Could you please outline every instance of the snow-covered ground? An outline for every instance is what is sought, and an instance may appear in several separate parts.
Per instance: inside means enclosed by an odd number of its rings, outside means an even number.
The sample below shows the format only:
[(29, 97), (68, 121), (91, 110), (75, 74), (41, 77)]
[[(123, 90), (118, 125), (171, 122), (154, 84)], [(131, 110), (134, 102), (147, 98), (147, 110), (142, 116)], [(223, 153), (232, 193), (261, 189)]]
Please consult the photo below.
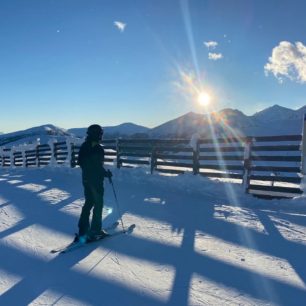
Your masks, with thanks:
[[(114, 237), (64, 255), (51, 255), (50, 250), (69, 242), (77, 228), (77, 221), (83, 201), (83, 194), (79, 169), (53, 168), (36, 169), (0, 170), (0, 305), (101, 305), (105, 306), (214, 305), (306, 305), (306, 198), (302, 197), (291, 200), (261, 200), (245, 194), (242, 185), (213, 181), (190, 174), (176, 176), (156, 174), (150, 175), (146, 168), (113, 170), (114, 182), (125, 226), (133, 223), (137, 225), (132, 234)], [(118, 219), (118, 212), (110, 184), (105, 181), (105, 204), (103, 226), (107, 225)]]

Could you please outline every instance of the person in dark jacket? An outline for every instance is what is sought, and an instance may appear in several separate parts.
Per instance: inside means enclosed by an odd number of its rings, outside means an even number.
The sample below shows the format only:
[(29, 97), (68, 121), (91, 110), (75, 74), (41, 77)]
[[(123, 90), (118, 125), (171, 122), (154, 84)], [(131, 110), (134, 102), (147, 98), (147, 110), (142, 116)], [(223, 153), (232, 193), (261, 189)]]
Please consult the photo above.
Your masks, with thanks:
[[(103, 130), (100, 125), (95, 124), (88, 127), (87, 132), (87, 137), (85, 141), (81, 146), (78, 158), (78, 163), (82, 170), (82, 181), (84, 189), (85, 201), (78, 223), (79, 231), (76, 241), (82, 236), (89, 240), (93, 240), (100, 235), (103, 235), (102, 226), (102, 217), (103, 203), (104, 189), (103, 182), (105, 177), (111, 178), (112, 174), (110, 170), (105, 170), (104, 165), (104, 150), (100, 143), (103, 135)], [(91, 224), (89, 219), (91, 210), (93, 210)]]

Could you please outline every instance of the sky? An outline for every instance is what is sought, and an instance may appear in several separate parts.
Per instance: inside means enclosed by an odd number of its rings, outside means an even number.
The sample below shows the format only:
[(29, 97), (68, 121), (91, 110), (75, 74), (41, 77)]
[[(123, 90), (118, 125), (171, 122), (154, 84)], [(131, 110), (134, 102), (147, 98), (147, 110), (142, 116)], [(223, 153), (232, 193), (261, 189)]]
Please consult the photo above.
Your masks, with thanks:
[[(294, 109), (306, 106), (306, 21), (304, 17), (306, 2), (302, 0), (176, 0), (43, 0), (1, 0), (0, 8), (0, 132), (10, 132), (44, 124), (52, 124), (65, 128), (85, 127), (93, 123), (109, 126), (130, 122), (152, 128), (191, 111), (199, 113), (226, 108), (238, 109), (249, 115), (275, 104)], [(200, 105), (196, 97), (202, 91), (211, 97), (209, 109)]]

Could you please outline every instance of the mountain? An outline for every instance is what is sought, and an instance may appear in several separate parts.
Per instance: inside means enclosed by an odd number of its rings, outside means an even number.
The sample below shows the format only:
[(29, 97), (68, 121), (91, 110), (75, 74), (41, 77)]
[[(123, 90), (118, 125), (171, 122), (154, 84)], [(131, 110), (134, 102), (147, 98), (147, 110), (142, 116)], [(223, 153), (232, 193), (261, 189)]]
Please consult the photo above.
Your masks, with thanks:
[(169, 136), (167, 137), (183, 136), (186, 134), (192, 134), (197, 132), (207, 125), (207, 118), (203, 115), (192, 112), (189, 113), (167, 122), (154, 128), (149, 131), (149, 135), (152, 137), (156, 137)]
[(246, 135), (250, 136), (281, 135), (300, 134), (302, 131), (302, 123), (303, 117), (306, 112), (306, 106), (296, 110), (289, 109), (278, 105), (275, 105), (262, 111), (258, 112), (251, 116), (247, 116), (239, 110), (227, 108), (220, 111), (209, 114), (199, 114), (191, 112), (177, 118), (169, 121), (157, 127), (152, 129), (149, 133), (151, 137), (191, 137), (194, 133), (198, 133), (203, 137), (211, 137), (212, 131), (218, 136), (226, 135), (235, 136), (242, 136)]
[[(220, 111), (207, 114), (199, 114), (191, 112), (164, 123), (152, 129), (131, 123), (124, 123), (117, 126), (110, 126), (104, 127), (104, 138), (107, 139), (120, 137), (125, 138), (190, 138), (196, 133), (203, 137), (211, 138), (213, 132), (217, 136), (256, 136), (302, 134), (303, 117), (306, 113), (306, 105), (297, 110), (294, 110), (277, 105), (273, 105), (251, 116), (248, 116), (236, 109), (227, 108)], [(67, 130), (49, 124), (28, 129), (7, 134), (0, 134), (0, 145), (11, 144), (16, 144), (25, 142), (30, 143), (40, 137), (41, 143), (46, 143), (50, 137), (62, 138), (65, 136), (70, 136), (85, 137), (87, 128), (74, 128)]]
[(304, 106), (298, 110), (294, 110), (277, 105), (268, 108), (264, 110), (253, 115), (253, 117), (257, 119), (261, 126), (266, 127), (266, 131), (272, 135), (283, 134), (300, 134), (302, 131), (303, 121), (303, 117), (306, 112), (306, 106)]
[(220, 111), (209, 114), (199, 114), (191, 112), (163, 124), (155, 128), (150, 131), (150, 136), (155, 137), (185, 137), (189, 138), (195, 133), (197, 133), (203, 137), (211, 137), (212, 130), (217, 135), (228, 134), (241, 136), (247, 134), (254, 132), (259, 132), (259, 124), (256, 119), (245, 115), (241, 111), (227, 108)]
[[(146, 127), (138, 125), (131, 123), (124, 123), (117, 126), (111, 126), (103, 127), (104, 131), (104, 137), (106, 138), (127, 137), (135, 136), (135, 137), (143, 135), (147, 133), (150, 129)], [(78, 137), (85, 137), (86, 135), (87, 128), (73, 128), (68, 130), (68, 132)]]
[(282, 120), (295, 119), (296, 115), (296, 111), (295, 111), (291, 109), (287, 108), (277, 105), (272, 105), (274, 106), (265, 109), (261, 111), (254, 114), (253, 117), (259, 120), (264, 122), (271, 121), (277, 121)]
[(306, 105), (302, 107), (296, 111), (296, 114), (298, 114), (299, 118), (303, 118), (306, 114)]
[[(50, 137), (56, 138), (59, 140), (64, 139), (65, 136), (74, 136), (82, 138), (86, 136), (87, 128), (74, 128), (67, 130), (60, 128), (50, 124), (46, 124), (48, 125), (44, 125), (24, 130), (14, 132), (6, 134), (0, 134), (0, 146), (9, 144), (12, 145), (17, 145), (21, 143), (33, 143), (39, 138), (42, 143), (47, 143)], [(143, 138), (147, 137), (147, 133), (150, 129), (145, 127), (131, 123), (124, 123), (117, 126), (104, 127), (104, 137), (105, 139), (121, 137), (138, 137)]]
[(42, 143), (46, 143), (50, 137), (63, 138), (66, 136), (72, 136), (66, 130), (55, 126), (51, 124), (46, 124), (48, 125), (44, 125), (31, 128), (6, 134), (0, 134), (0, 146), (10, 143), (14, 143), (14, 146), (25, 142), (30, 143), (35, 141), (39, 138)]

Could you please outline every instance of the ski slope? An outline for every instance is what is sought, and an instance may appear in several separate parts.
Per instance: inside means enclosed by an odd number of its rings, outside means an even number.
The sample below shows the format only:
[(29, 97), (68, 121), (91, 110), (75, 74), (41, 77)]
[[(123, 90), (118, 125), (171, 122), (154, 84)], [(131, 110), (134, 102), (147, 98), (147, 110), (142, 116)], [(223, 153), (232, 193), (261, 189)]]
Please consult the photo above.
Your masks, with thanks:
[[(120, 208), (125, 226), (135, 223), (136, 227), (130, 235), (117, 236), (66, 254), (51, 254), (50, 250), (71, 241), (77, 228), (77, 223), (83, 201), (80, 169), (45, 168), (38, 169), (0, 170), (0, 305), (63, 305), (148, 306), (171, 305), (175, 306), (194, 305), (306, 305), (306, 198), (302, 197), (291, 200), (261, 200), (245, 194), (241, 185), (214, 181), (190, 174), (175, 176), (171, 175), (149, 174), (146, 168), (112, 170)], [(118, 219), (119, 214), (110, 184), (106, 180), (103, 225), (107, 226)]]

